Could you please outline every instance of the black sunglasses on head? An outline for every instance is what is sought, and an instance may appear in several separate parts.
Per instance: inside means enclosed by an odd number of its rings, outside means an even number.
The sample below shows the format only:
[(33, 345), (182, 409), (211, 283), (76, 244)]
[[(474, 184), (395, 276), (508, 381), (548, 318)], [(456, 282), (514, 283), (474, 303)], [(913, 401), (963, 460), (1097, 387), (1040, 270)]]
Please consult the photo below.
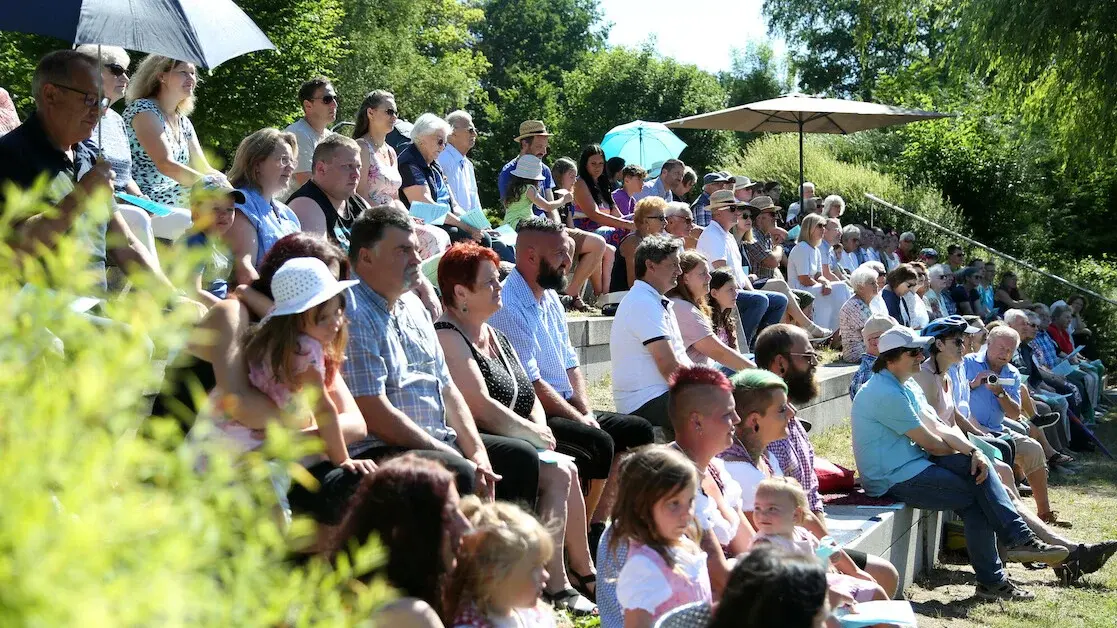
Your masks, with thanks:
[(104, 64), (104, 67), (109, 70), (112, 75), (116, 77), (123, 76), (127, 71), (127, 69), (119, 64), (113, 63)]

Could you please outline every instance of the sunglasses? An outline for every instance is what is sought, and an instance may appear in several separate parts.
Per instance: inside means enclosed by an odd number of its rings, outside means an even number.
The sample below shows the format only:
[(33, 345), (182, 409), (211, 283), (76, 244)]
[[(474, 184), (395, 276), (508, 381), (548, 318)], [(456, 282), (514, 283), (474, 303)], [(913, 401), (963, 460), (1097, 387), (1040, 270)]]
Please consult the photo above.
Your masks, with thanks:
[(381, 110), (390, 117), (397, 117), (399, 112), (395, 109), (392, 108)]
[(314, 100), (320, 100), (324, 104), (328, 105), (336, 102), (336, 103), (340, 104), (340, 96), (333, 94), (328, 93), (319, 98), (311, 99)]
[(661, 222), (667, 222), (666, 217), (661, 214), (659, 215), (652, 215), (644, 217), (647, 220), (657, 220)]
[(923, 350), (919, 348), (909, 348), (904, 352), (908, 355), (912, 357), (918, 357), (923, 355)]
[(127, 69), (119, 64), (113, 63), (104, 64), (104, 66), (112, 75), (116, 77), (120, 77), (126, 74)]
[(670, 220), (672, 218), (676, 218), (682, 220), (686, 223), (689, 224), (693, 224), (694, 221), (693, 218), (676, 215), (669, 218), (666, 220)]

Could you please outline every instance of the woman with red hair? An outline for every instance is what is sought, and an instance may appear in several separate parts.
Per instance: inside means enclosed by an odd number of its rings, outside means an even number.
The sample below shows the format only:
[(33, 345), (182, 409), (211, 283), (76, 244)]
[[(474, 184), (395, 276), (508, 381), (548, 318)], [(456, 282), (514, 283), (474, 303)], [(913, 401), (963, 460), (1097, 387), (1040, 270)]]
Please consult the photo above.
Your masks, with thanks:
[[(445, 311), (435, 325), (451, 376), (463, 396), (480, 430), (492, 434), (525, 440), (541, 451), (564, 450), (561, 433), (556, 437), (517, 354), (506, 337), (486, 322), (501, 306), (501, 286), (498, 270), (500, 257), (492, 250), (467, 241), (452, 246), (440, 260), (437, 277)], [(592, 600), (595, 571), (588, 543), (586, 505), (581, 490), (578, 465), (571, 456), (541, 462), (539, 472), (540, 497), (537, 509), (543, 519), (554, 523), (551, 530), (555, 546), (567, 550), (554, 552), (547, 566), (549, 578), (544, 587), (544, 598), (557, 607), (582, 615), (597, 612)], [(608, 450), (602, 461), (582, 461), (586, 465), (597, 463), (591, 478), (607, 477), (612, 455), (612, 440), (598, 428), (601, 443), (578, 451)], [(571, 585), (566, 567), (580, 587), (576, 590)]]

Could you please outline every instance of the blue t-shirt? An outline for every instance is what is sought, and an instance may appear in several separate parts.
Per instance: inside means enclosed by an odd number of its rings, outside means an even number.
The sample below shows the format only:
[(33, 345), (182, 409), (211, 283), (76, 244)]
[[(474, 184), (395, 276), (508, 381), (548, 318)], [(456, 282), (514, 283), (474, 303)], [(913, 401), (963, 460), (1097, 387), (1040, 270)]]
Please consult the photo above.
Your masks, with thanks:
[[(505, 200), (508, 187), (512, 179), (512, 171), (515, 169), (518, 157), (505, 164), (501, 170), (498, 177), (498, 185), (501, 201)], [(542, 167), (543, 179), (538, 186), (538, 190), (541, 196), (545, 196), (546, 191), (555, 188), (555, 186), (550, 168), (545, 163)], [(533, 205), (533, 210), (536, 214), (543, 215), (543, 210), (537, 206)]]
[(883, 495), (894, 485), (911, 479), (932, 465), (927, 452), (906, 436), (906, 432), (920, 427), (922, 423), (919, 417), (920, 408), (928, 405), (922, 392), (912, 378), (901, 384), (891, 372), (884, 370), (873, 375), (855, 397), (851, 413), (854, 455), (865, 492), (874, 497)]
[(229, 259), (215, 242), (211, 242), (203, 231), (189, 236), (184, 240), (187, 246), (193, 248), (205, 248), (209, 250), (210, 258), (197, 270), (202, 274), (203, 285), (209, 284), (206, 290), (218, 298), (225, 299), (228, 291), (228, 279), (231, 274), (232, 269)]
[[(1004, 413), (996, 395), (984, 384), (970, 391), (970, 416), (988, 430), (1000, 434), (1003, 430)], [(1006, 364), (997, 374), (1003, 389), (1018, 404), (1021, 398), (1020, 388), (1021, 382), (1020, 372), (1010, 364)], [(990, 370), (987, 359), (987, 348), (983, 346), (977, 353), (968, 355), (963, 360), (966, 379), (971, 381), (981, 372)]]

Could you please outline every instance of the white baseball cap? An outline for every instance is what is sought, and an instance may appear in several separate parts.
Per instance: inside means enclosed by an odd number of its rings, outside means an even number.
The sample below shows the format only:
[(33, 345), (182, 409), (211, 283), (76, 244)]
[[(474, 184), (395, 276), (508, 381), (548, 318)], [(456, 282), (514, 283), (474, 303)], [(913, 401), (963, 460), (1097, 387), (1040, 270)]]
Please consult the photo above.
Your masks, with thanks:
[(901, 348), (911, 348), (926, 349), (935, 338), (920, 335), (914, 330), (908, 327), (902, 326), (896, 326), (882, 334), (879, 341), (879, 350), (882, 354), (888, 351)]
[(274, 316), (283, 316), (301, 313), (325, 302), (360, 282), (356, 280), (337, 281), (324, 262), (317, 258), (302, 257), (290, 259), (277, 270), (272, 279), (271, 289), (275, 304), (271, 311), (260, 322), (265, 322)]

